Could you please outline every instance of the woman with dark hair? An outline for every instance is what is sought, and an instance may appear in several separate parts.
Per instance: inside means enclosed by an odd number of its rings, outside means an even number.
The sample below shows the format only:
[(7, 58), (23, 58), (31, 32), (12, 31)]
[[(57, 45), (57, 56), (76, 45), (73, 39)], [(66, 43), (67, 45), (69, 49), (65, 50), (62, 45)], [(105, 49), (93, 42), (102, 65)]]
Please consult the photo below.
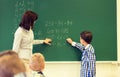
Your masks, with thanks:
[(52, 40), (48, 38), (44, 40), (34, 40), (34, 35), (33, 31), (34, 23), (38, 18), (38, 16), (35, 12), (31, 11), (26, 11), (23, 15), (23, 16), (18, 28), (15, 33), (14, 36), (13, 51), (17, 52), (19, 56), (19, 57), (28, 63), (30, 58), (31, 58), (33, 46), (33, 44), (43, 44), (44, 43), (50, 45), (50, 43)]
[(31, 11), (26, 11), (22, 18), (21, 23), (20, 22), (19, 26), (22, 27), (27, 30), (30, 30), (30, 28), (33, 29), (34, 21), (36, 21), (38, 19), (38, 15), (35, 13)]

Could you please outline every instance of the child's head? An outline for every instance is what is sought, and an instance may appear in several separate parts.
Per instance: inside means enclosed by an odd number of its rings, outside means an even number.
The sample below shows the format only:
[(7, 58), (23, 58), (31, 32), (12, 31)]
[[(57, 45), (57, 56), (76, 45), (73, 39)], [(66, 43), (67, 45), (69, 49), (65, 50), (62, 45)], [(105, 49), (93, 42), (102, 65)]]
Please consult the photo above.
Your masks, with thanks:
[(92, 40), (92, 36), (93, 37), (91, 32), (89, 31), (84, 31), (80, 33), (80, 40), (81, 44), (88, 43), (86, 44), (90, 44)]
[(29, 67), (30, 65), (30, 69), (32, 69), (34, 71), (42, 71), (43, 70), (45, 66), (45, 62), (44, 57), (42, 54), (38, 53), (34, 53), (31, 58), (30, 60)]
[(12, 77), (17, 74), (24, 72), (26, 72), (26, 70), (24, 64), (18, 56), (19, 55), (15, 52), (11, 50), (5, 50), (7, 51), (0, 52), (0, 67), (1, 65), (0, 70), (0, 77)]

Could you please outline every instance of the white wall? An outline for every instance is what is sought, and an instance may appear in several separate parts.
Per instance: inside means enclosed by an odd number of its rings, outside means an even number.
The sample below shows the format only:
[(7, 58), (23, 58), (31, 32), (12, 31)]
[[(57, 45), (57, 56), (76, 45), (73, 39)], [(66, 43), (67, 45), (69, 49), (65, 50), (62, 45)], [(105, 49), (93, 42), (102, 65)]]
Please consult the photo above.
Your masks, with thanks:
[[(54, 62), (51, 63), (49, 62), (46, 63), (46, 67), (44, 71), (44, 72), (46, 76), (47, 77), (80, 77), (80, 63), (78, 62), (71, 62), (73, 63), (67, 62), (56, 62), (58, 63)], [(108, 62), (97, 62), (96, 71), (96, 77), (120, 77), (119, 72), (120, 74), (120, 68), (118, 64), (116, 63), (118, 62), (112, 62), (114, 63)]]
[[(117, 47), (118, 57), (118, 61), (116, 62), (110, 63), (112, 62), (97, 62), (96, 69), (96, 77), (120, 77), (120, 0), (117, 0), (117, 34), (118, 32), (117, 37)], [(47, 77), (80, 77), (80, 63), (78, 62), (46, 62), (46, 67), (44, 71), (44, 72), (46, 76)]]

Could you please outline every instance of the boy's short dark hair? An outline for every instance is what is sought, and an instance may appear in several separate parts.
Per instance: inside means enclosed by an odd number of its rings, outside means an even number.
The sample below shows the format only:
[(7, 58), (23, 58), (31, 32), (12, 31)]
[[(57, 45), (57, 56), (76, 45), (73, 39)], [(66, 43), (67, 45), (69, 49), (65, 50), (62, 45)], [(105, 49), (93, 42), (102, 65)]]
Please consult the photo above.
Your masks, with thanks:
[(93, 37), (91, 32), (89, 31), (84, 31), (80, 33), (80, 37), (89, 44), (91, 43)]

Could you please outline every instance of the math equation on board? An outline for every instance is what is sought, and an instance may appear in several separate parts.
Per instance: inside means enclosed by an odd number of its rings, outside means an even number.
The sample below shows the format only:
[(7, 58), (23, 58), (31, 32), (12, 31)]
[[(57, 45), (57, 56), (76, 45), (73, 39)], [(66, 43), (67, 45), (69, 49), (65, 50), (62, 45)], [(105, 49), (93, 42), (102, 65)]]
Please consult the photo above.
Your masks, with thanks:
[(69, 36), (70, 28), (73, 24), (74, 23), (70, 20), (57, 20), (55, 21), (45, 21), (44, 26), (45, 31), (41, 30), (39, 30), (39, 31), (35, 33), (35, 36), (45, 37), (43, 38), (47, 37), (51, 38), (53, 40), (52, 45), (60, 47), (61, 45), (61, 47), (65, 45), (66, 38), (70, 37)]

